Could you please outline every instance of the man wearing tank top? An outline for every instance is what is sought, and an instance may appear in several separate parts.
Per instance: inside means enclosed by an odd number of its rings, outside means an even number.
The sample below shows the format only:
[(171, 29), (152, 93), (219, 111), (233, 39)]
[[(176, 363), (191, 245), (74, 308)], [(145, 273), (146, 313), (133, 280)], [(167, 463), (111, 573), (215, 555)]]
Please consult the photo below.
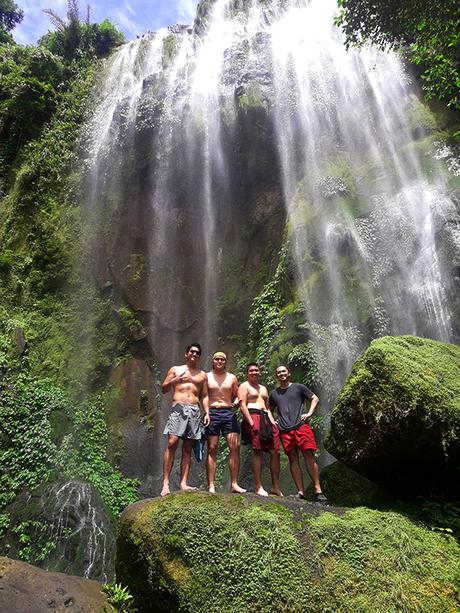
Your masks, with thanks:
[[(319, 398), (303, 384), (291, 382), (291, 374), (286, 366), (282, 365), (277, 367), (275, 373), (280, 386), (271, 392), (269, 398), (269, 407), (277, 410), (280, 438), (285, 452), (289, 460), (291, 473), (297, 489), (299, 498), (305, 499), (303, 477), (299, 461), (299, 450), (304, 458), (307, 470), (314, 487), (314, 501), (326, 504), (327, 499), (322, 492), (319, 476), (319, 471), (314, 453), (317, 448), (313, 433), (308, 421), (313, 414), (319, 402)], [(309, 410), (304, 413), (304, 405), (307, 400), (311, 401)]]
[(207, 387), (209, 402), (209, 412), (205, 411), (205, 419), (207, 442), (208, 447), (207, 464), (208, 491), (215, 494), (215, 480), (219, 439), (220, 435), (225, 437), (229, 450), (229, 456), (228, 460), (231, 483), (231, 491), (235, 493), (244, 493), (246, 490), (239, 486), (237, 481), (240, 463), (240, 432), (235, 412), (237, 405), (233, 402), (237, 397), (238, 384), (235, 375), (226, 371), (227, 357), (224, 352), (218, 351), (213, 355), (211, 371), (207, 373)]
[[(262, 464), (264, 451), (270, 453), (270, 467), (272, 486), (270, 493), (278, 496), (282, 496), (279, 483), (280, 467), (279, 440), (278, 429), (268, 405), (268, 393), (267, 388), (259, 383), (260, 371), (259, 365), (255, 362), (247, 365), (246, 370), (247, 380), (238, 388), (238, 396), (241, 412), (244, 419), (242, 427), (244, 440), (250, 442), (253, 451), (252, 464), (256, 495), (268, 496), (268, 492), (264, 488), (262, 482)], [(260, 424), (265, 414), (272, 425), (273, 437), (267, 441), (260, 440)]]

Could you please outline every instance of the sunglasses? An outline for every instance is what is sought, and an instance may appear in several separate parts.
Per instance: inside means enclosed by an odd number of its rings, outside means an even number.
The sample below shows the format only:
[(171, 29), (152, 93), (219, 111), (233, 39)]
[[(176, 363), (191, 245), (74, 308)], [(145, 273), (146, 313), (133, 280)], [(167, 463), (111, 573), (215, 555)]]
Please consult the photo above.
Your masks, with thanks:
[(200, 356), (202, 354), (197, 350), (192, 350), (194, 349), (190, 350), (189, 351), (190, 355), (191, 354)]

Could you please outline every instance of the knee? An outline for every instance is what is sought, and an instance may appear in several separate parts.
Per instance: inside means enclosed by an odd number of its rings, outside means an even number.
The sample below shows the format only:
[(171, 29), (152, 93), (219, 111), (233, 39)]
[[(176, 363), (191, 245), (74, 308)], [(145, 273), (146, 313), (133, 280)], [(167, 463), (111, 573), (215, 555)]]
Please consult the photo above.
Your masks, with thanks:
[(218, 448), (218, 445), (210, 445), (208, 441), (208, 456), (212, 457), (214, 460), (217, 456)]
[(175, 451), (177, 449), (179, 442), (178, 440), (169, 440), (167, 446), (167, 450), (171, 451)]

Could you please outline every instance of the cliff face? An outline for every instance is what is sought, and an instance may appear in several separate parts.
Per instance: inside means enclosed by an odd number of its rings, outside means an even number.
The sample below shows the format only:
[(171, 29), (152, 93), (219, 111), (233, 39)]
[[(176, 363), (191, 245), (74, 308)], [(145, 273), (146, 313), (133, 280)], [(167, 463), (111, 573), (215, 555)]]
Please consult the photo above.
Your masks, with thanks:
[[(168, 401), (162, 403), (160, 383), (168, 367), (181, 361), (186, 344), (198, 340), (204, 345), (203, 368), (216, 347), (229, 351), (231, 368), (242, 378), (245, 362), (259, 360), (266, 384), (273, 384), (273, 369), (280, 363), (289, 363), (294, 377), (320, 394), (325, 408), (332, 405), (355, 360), (371, 339), (384, 335), (415, 334), (452, 342), (459, 338), (459, 153), (450, 138), (456, 118), (423, 102), (408, 70), (394, 54), (346, 51), (332, 22), (333, 2), (251, 2), (201, 1), (194, 25), (171, 27), (123, 46), (97, 70), (85, 72), (47, 128), (18, 162), (13, 186), (2, 202), (1, 234), (5, 250), (0, 261), (1, 289), (0, 368), (4, 384), (14, 388), (1, 399), (9, 430), (0, 445), (10, 452), (5, 504), (44, 481), (78, 477), (95, 485), (112, 516), (135, 497), (133, 484), (121, 475), (140, 479), (142, 495), (157, 493)], [(14, 410), (20, 403), (25, 424), (33, 414), (43, 420), (28, 429), (36, 455), (30, 463), (15, 433)], [(45, 408), (42, 378), (51, 378), (54, 386)]]

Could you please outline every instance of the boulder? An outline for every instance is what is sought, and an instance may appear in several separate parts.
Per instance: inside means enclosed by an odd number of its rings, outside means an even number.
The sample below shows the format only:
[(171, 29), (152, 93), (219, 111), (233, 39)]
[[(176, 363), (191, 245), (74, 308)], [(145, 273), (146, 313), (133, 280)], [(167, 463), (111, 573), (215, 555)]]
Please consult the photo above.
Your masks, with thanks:
[(105, 595), (101, 593), (102, 584), (94, 581), (60, 573), (48, 572), (25, 563), (0, 556), (0, 610), (4, 613), (42, 613), (71, 611), (77, 613), (99, 613), (110, 610)]
[[(321, 469), (321, 486), (330, 504), (337, 506), (352, 507), (365, 506), (376, 509), (385, 508), (395, 505), (398, 502), (392, 494), (375, 483), (351, 469), (340, 461), (336, 461)], [(314, 491), (311, 482), (306, 489), (306, 497), (312, 500)]]
[(116, 564), (117, 581), (128, 587), (139, 612), (188, 611), (212, 613), (253, 611), (261, 613), (290, 612), (360, 611), (365, 612), (406, 610), (445, 613), (459, 610), (460, 547), (453, 537), (428, 530), (400, 514), (360, 508), (348, 510), (317, 505), (293, 498), (263, 498), (252, 495), (211, 494), (201, 492), (172, 494), (165, 499), (147, 499), (129, 506), (119, 519)]
[(329, 452), (356, 471), (405, 499), (436, 494), (452, 500), (460, 495), (460, 347), (432, 340), (409, 336), (379, 338), (372, 342), (367, 350), (356, 362), (331, 414), (331, 426), (323, 444)]

